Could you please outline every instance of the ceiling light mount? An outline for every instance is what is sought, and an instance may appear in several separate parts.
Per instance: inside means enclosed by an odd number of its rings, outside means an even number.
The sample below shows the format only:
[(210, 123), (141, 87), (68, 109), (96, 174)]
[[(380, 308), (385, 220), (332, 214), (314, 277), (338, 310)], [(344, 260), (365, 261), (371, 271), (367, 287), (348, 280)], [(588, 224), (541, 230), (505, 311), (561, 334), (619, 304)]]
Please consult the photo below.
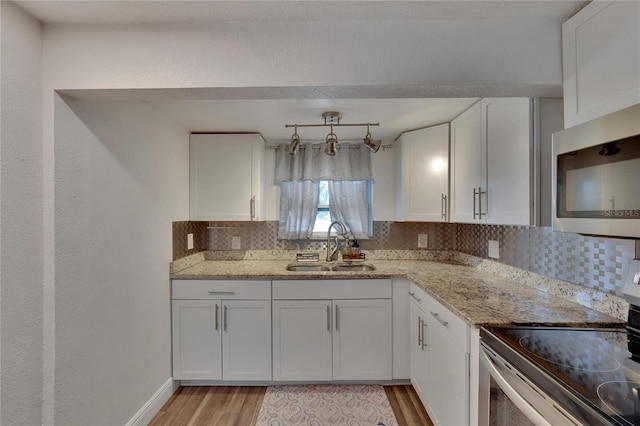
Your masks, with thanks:
[(373, 141), (369, 129), (372, 126), (377, 127), (380, 123), (340, 123), (342, 116), (341, 112), (333, 111), (327, 111), (322, 114), (323, 123), (317, 124), (285, 124), (285, 128), (294, 127), (294, 131), (289, 148), (290, 155), (297, 155), (300, 138), (297, 133), (297, 128), (308, 127), (330, 127), (331, 129), (326, 138), (327, 147), (325, 150), (326, 155), (336, 155), (338, 146), (338, 138), (333, 132), (333, 127), (367, 127), (367, 132), (363, 141), (365, 145), (375, 153), (380, 148), (381, 140)]
[(332, 111), (327, 111), (322, 114), (322, 117), (325, 125), (339, 125), (342, 117), (342, 115), (340, 112)]

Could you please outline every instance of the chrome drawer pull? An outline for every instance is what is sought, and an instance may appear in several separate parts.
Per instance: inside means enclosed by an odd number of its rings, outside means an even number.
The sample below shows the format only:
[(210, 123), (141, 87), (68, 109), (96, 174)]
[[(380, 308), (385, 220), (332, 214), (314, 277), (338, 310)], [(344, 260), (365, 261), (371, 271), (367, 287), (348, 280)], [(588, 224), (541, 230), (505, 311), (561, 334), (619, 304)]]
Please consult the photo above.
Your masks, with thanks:
[(218, 331), (219, 327), (219, 305), (217, 304), (215, 304), (215, 331)]
[(223, 326), (224, 332), (227, 332), (227, 324), (228, 326), (227, 317), (227, 306), (225, 305), (223, 309), (224, 309), (223, 314), (224, 315), (223, 322)]
[(207, 292), (212, 295), (235, 295), (235, 291), (219, 291), (211, 290)]
[(327, 331), (330, 332), (331, 330), (330, 326), (331, 318), (331, 309), (329, 305), (327, 305)]
[(427, 346), (426, 338), (426, 334), (427, 322), (423, 320), (422, 325), (422, 344), (421, 349), (424, 350)]
[(422, 301), (421, 300), (421, 298), (416, 297), (415, 293), (411, 292), (407, 293), (415, 300), (418, 302)]
[(448, 327), (448, 322), (443, 320), (439, 317), (439, 314), (434, 312), (430, 312), (430, 313), (439, 323), (445, 327)]

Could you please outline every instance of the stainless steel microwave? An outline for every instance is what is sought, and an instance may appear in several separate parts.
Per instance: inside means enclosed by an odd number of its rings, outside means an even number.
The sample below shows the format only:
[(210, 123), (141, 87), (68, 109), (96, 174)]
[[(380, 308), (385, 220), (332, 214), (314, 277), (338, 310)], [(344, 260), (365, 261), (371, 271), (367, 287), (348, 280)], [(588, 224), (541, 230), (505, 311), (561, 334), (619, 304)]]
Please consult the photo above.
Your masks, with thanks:
[(625, 109), (553, 134), (553, 176), (552, 180), (553, 230), (593, 235), (601, 235), (634, 238), (640, 238), (640, 104)]

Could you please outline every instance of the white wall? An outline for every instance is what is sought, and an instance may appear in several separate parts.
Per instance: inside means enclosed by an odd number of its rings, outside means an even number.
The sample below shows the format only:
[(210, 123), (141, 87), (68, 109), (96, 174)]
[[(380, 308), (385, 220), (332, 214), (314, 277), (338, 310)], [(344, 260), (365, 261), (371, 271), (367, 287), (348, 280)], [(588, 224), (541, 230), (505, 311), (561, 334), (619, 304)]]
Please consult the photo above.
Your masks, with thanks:
[(312, 22), (220, 22), (201, 24), (97, 26), (45, 25), (45, 55), (46, 77), (57, 89), (217, 87), (412, 85), (561, 85), (560, 22), (538, 22), (531, 20), (508, 21), (502, 20), (466, 21), (446, 21)]
[(42, 67), (41, 24), (8, 1), (0, 4), (1, 24), (1, 74), (0, 179), (0, 264), (0, 329), (1, 333), (0, 356), (0, 425), (18, 424), (35, 425), (42, 423), (42, 395), (43, 365), (42, 341), (43, 273), (42, 213), (43, 209), (42, 172)]
[(188, 132), (143, 102), (100, 102), (67, 100), (59, 97), (55, 105), (55, 396), (55, 423), (62, 425), (98, 424), (125, 424), (171, 376), (170, 303), (168, 265), (172, 258), (172, 220), (188, 220)]

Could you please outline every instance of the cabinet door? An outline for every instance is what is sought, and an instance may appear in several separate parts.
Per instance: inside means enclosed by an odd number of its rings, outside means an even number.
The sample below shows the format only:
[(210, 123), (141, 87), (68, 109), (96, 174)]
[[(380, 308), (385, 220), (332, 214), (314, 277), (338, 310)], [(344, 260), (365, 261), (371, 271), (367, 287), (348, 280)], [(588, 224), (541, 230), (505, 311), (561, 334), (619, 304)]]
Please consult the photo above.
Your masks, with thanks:
[(468, 354), (452, 341), (443, 328), (434, 318), (428, 315), (427, 320), (427, 331), (426, 336), (428, 349), (426, 395), (424, 399), (429, 414), (435, 424), (444, 425), (469, 425), (469, 359)]
[(397, 205), (397, 220), (404, 221), (447, 221), (449, 186), (449, 124), (441, 125), (409, 132), (403, 133), (399, 141), (397, 154), (400, 158), (397, 164), (400, 177), (398, 184), (399, 199)]
[(219, 315), (221, 304), (220, 300), (176, 300), (172, 301), (173, 377), (178, 380), (222, 380), (222, 360), (221, 339)]
[(426, 319), (423, 311), (416, 301), (412, 300), (409, 305), (410, 325), (410, 371), (411, 383), (425, 405), (426, 397), (427, 361), (426, 343), (423, 339), (426, 331)]
[(373, 300), (333, 300), (334, 325), (333, 330), (333, 380), (390, 380), (392, 376), (392, 330), (391, 299), (377, 299)]
[(527, 98), (499, 98), (483, 100), (486, 127), (487, 163), (487, 181), (486, 192), (483, 196), (482, 212), (487, 214), (483, 218), (484, 223), (508, 225), (530, 225), (532, 216), (533, 172), (532, 165), (534, 158), (532, 154), (531, 100)]
[(223, 378), (225, 380), (235, 381), (250, 380), (271, 380), (271, 302), (264, 300), (245, 300), (241, 301), (224, 301), (222, 305)]
[(451, 178), (450, 221), (455, 222), (477, 223), (480, 219), (477, 214), (479, 207), (478, 197), (475, 193), (479, 188), (486, 189), (485, 183), (486, 179), (485, 164), (486, 155), (484, 141), (482, 134), (483, 125), (482, 120), (483, 115), (481, 101), (466, 111), (451, 123)]
[(564, 107), (565, 129), (570, 127), (627, 107), (640, 103), (640, 1), (596, 1), (589, 4), (562, 26)]
[(257, 134), (236, 135), (232, 134), (192, 134), (190, 138), (190, 220), (240, 221), (263, 220), (257, 212), (263, 211), (260, 187), (263, 157), (254, 159), (264, 148), (261, 136)]
[(309, 301), (293, 300), (273, 300), (273, 381), (330, 381), (332, 376), (331, 300), (313, 300)]

